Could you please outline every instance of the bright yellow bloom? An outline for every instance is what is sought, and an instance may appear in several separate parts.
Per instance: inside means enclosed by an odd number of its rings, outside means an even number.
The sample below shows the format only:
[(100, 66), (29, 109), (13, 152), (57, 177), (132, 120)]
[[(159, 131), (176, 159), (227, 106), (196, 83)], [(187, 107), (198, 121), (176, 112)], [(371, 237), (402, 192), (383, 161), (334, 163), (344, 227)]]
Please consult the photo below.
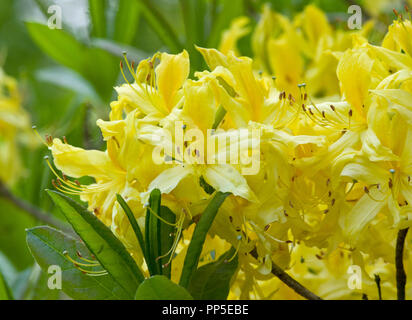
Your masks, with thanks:
[[(119, 98), (111, 104), (110, 121), (97, 121), (107, 146), (105, 151), (84, 150), (55, 139), (51, 147), (55, 166), (64, 173), (55, 183), (57, 189), (80, 196), (94, 213), (111, 228), (137, 260), (142, 261), (135, 238), (125, 215), (115, 199), (116, 192), (125, 198), (142, 227), (146, 203), (152, 190), (158, 188), (162, 194), (162, 202), (177, 215), (177, 234), (183, 234), (183, 240), (176, 239), (177, 255), (174, 259), (174, 280), (178, 278), (193, 225), (186, 228), (203, 211), (214, 191), (231, 192), (218, 212), (205, 245), (203, 263), (208, 261), (212, 251), (219, 255), (232, 245), (239, 255), (239, 267), (229, 298), (300, 298), (270, 273), (274, 262), (320, 296), (329, 299), (361, 299), (363, 294), (378, 299), (374, 274), (380, 274), (384, 298), (393, 298), (395, 293), (394, 249), (397, 230), (411, 225), (412, 181), (412, 71), (411, 42), (412, 28), (409, 20), (395, 20), (381, 46), (370, 45), (364, 36), (370, 29), (370, 23), (360, 32), (335, 31), (323, 12), (310, 5), (292, 21), (266, 8), (253, 36), (254, 59), (238, 56), (236, 41), (248, 32), (246, 18), (236, 20), (222, 38), (221, 50), (199, 48), (210, 70), (196, 72), (194, 79), (189, 79), (189, 58), (186, 51), (176, 55), (160, 53), (140, 63), (136, 70), (126, 64), (135, 81), (116, 88)], [(348, 285), (348, 267), (358, 265), (363, 275), (362, 290), (352, 290)], [(252, 174), (246, 174), (250, 164), (232, 160), (234, 148), (242, 157), (260, 161)], [(83, 185), (65, 176), (76, 178), (87, 176), (94, 178), (94, 184)], [(227, 163), (216, 162), (220, 157), (231, 160)], [(221, 139), (224, 143), (207, 148)], [(253, 249), (257, 254), (257, 260), (250, 255)]]
[(8, 76), (0, 68), (0, 169), (0, 179), (1, 181), (10, 185), (14, 183), (22, 174), (22, 168), (18, 150), (19, 143), (29, 140), (31, 138), (29, 133), (30, 123), (29, 116), (21, 106), (21, 98), (18, 90), (17, 83), (14, 79)]

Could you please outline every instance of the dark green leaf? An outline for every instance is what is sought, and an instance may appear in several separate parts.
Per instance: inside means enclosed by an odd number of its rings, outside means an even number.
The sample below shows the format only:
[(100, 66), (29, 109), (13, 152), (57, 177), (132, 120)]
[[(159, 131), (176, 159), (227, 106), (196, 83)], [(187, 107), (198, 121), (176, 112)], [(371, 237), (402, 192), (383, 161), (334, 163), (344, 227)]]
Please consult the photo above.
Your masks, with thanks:
[(147, 279), (141, 284), (137, 290), (135, 299), (138, 300), (193, 300), (192, 296), (188, 293), (186, 289), (174, 283), (170, 280), (164, 276), (157, 275)]
[(161, 205), (160, 216), (164, 221), (160, 221), (160, 232), (158, 236), (160, 238), (161, 242), (159, 250), (162, 256), (165, 256), (160, 260), (162, 267), (162, 274), (170, 279), (171, 275), (171, 270), (172, 260), (170, 260), (170, 254), (166, 255), (170, 250), (173, 245), (174, 241), (174, 234), (176, 230), (174, 225), (176, 221), (176, 215), (167, 207)]
[(194, 299), (201, 300), (226, 300), (229, 292), (231, 280), (237, 269), (238, 264), (238, 260), (235, 248), (231, 248), (216, 261), (205, 265), (197, 269), (193, 275), (188, 289)]
[(226, 198), (230, 194), (228, 193), (217, 192), (203, 213), (193, 232), (192, 238), (187, 251), (181, 276), (180, 281), (180, 285), (186, 288), (189, 286), (193, 274), (196, 270), (206, 236), (220, 207)]
[(161, 195), (160, 190), (155, 189), (150, 193), (149, 206), (147, 209), (145, 227), (145, 250), (147, 259), (146, 261), (151, 275), (162, 274), (161, 262), (157, 258), (161, 255), (159, 246), (160, 240), (158, 236), (160, 227), (160, 223), (158, 218), (160, 210), (161, 204)]
[(129, 221), (135, 234), (140, 246), (142, 252), (145, 257), (146, 261), (147, 260), (145, 250), (145, 244), (142, 232), (134, 215), (130, 208), (122, 197), (121, 195), (117, 194), (117, 200), (119, 204), (120, 204), (128, 218)]
[[(79, 299), (83, 300), (90, 299), (128, 299), (133, 298), (109, 275), (97, 276), (90, 276), (83, 273), (63, 254), (65, 250), (69, 256), (78, 261), (82, 262), (78, 257), (78, 252), (86, 259), (93, 260), (89, 250), (78, 240), (50, 227), (36, 227), (31, 229), (27, 230), (27, 242), (32, 254), (44, 272), (48, 272), (48, 268), (52, 265), (57, 265), (61, 267), (62, 271), (62, 289), (66, 294), (75, 299)], [(81, 267), (85, 269), (97, 271), (103, 269), (100, 267)]]
[(97, 259), (103, 267), (115, 280), (121, 286), (131, 295), (135, 293), (138, 285), (143, 281), (144, 277), (139, 268), (129, 253), (121, 242), (113, 234), (110, 229), (106, 226), (85, 208), (72, 199), (60, 193), (53, 191), (48, 191), (49, 195), (60, 209), (77, 234), (81, 237), (90, 251), (95, 255)]

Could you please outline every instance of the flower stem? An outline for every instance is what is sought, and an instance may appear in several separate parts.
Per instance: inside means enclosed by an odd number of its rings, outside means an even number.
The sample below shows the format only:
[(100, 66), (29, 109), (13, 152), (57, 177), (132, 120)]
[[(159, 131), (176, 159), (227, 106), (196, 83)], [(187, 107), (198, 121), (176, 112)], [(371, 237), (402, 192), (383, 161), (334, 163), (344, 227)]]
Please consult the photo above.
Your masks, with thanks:
[[(284, 283), (293, 290), (300, 295), (309, 300), (322, 300), (320, 297), (313, 293), (289, 275), (276, 264), (272, 261), (272, 271), (270, 272), (276, 276)], [(258, 255), (256, 247), (249, 253), (256, 259), (258, 259)]]
[(405, 228), (398, 231), (397, 241), (396, 246), (396, 254), (395, 258), (396, 268), (397, 293), (397, 296), (398, 300), (405, 300), (405, 292), (406, 278), (406, 274), (404, 268), (403, 259), (403, 255), (405, 240), (409, 228)]

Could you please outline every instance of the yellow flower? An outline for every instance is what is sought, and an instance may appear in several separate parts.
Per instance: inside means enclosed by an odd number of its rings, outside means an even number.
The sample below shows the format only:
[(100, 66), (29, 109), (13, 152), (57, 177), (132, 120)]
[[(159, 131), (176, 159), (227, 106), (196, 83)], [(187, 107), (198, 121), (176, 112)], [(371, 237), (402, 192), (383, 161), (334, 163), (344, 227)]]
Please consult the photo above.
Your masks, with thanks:
[(12, 78), (8, 76), (0, 68), (0, 168), (0, 180), (5, 183), (11, 185), (22, 175), (22, 168), (18, 148), (19, 143), (30, 140), (29, 128), (30, 128), (29, 116), (21, 106), (21, 100), (16, 81)]
[[(120, 120), (122, 111), (128, 112), (134, 109), (138, 109), (143, 115), (153, 117), (157, 119), (170, 113), (176, 107), (180, 106), (182, 102), (182, 87), (189, 74), (190, 68), (188, 52), (184, 51), (177, 55), (173, 55), (165, 53), (155, 55), (150, 59), (142, 61), (135, 72), (131, 67), (129, 71), (134, 75), (135, 83), (131, 84), (126, 84), (116, 88), (119, 97), (118, 101), (111, 103), (112, 115), (111, 120)], [(155, 66), (157, 59), (161, 61)], [(126, 66), (130, 67), (128, 62)]]

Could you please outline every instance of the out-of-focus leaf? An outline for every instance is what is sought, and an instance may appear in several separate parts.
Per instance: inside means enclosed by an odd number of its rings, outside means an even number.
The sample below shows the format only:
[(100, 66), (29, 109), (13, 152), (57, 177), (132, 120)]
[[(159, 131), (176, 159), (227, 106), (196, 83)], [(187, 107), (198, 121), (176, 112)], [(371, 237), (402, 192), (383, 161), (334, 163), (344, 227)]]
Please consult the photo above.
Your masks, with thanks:
[(48, 191), (49, 195), (60, 209), (73, 228), (103, 267), (113, 278), (129, 295), (134, 296), (138, 285), (143, 281), (144, 277), (142, 273), (129, 253), (119, 239), (118, 240), (107, 226), (106, 226), (84, 207), (72, 199), (60, 193), (53, 191)]
[(216, 261), (205, 265), (197, 269), (194, 273), (188, 289), (194, 299), (201, 300), (226, 300), (230, 289), (231, 280), (238, 266), (238, 259), (234, 248), (232, 248), (225, 253)]
[(106, 35), (106, 17), (105, 13), (106, 9), (106, 0), (89, 0), (89, 8), (92, 24), (92, 35), (96, 37), (105, 37)]
[(135, 299), (138, 300), (193, 300), (192, 296), (189, 293), (186, 289), (174, 283), (170, 280), (164, 276), (157, 275), (151, 277), (147, 279), (141, 284), (137, 290)]
[[(49, 227), (37, 227), (27, 230), (27, 243), (34, 257), (44, 272), (48, 273), (49, 267), (54, 264), (62, 268), (62, 290), (71, 297), (75, 299), (128, 299), (132, 297), (108, 274), (99, 276), (95, 276), (87, 275), (82, 272), (70, 261), (66, 257), (63, 252), (67, 251), (67, 255), (81, 263), (87, 264), (79, 258), (79, 254), (84, 258), (93, 261), (93, 258), (88, 249), (78, 240), (59, 231)], [(82, 268), (93, 271), (99, 271), (103, 269), (99, 266), (91, 267), (82, 266)]]
[(234, 18), (244, 14), (244, 1), (222, 0), (217, 0), (216, 8), (217, 12), (215, 13), (211, 24), (212, 28), (209, 37), (207, 47), (214, 48), (218, 47), (223, 30), (227, 29)]
[(103, 50), (95, 47), (89, 47), (79, 42), (70, 34), (63, 30), (55, 29), (50, 29), (45, 25), (28, 21), (27, 27), (30, 34), (34, 40), (43, 51), (58, 62), (67, 67), (79, 73), (92, 84), (103, 100), (109, 100), (112, 94), (112, 88), (117, 78), (119, 71), (116, 57)]
[(29, 279), (32, 272), (32, 268), (30, 267), (29, 267), (18, 274), (15, 280), (11, 285), (11, 289), (16, 300), (23, 300), (27, 291), (29, 282)]
[(97, 92), (99, 93), (103, 100), (107, 100), (111, 98), (112, 92), (112, 87), (116, 80), (119, 73), (119, 69), (117, 59), (108, 53), (98, 48), (89, 48), (84, 54), (84, 65), (81, 74), (93, 84)]
[(122, 59), (124, 57), (123, 53), (127, 51), (128, 58), (133, 60), (138, 61), (148, 58), (150, 54), (125, 44), (118, 43), (114, 41), (106, 39), (91, 39), (91, 45), (97, 48), (107, 51), (109, 53)]
[(58, 62), (68, 67), (81, 73), (83, 66), (83, 54), (85, 49), (83, 45), (80, 43), (72, 36), (64, 30), (55, 29), (51, 29), (46, 25), (33, 22), (26, 22), (27, 28), (31, 36), (42, 50)]
[(13, 300), (13, 297), (9, 287), (3, 276), (1, 272), (0, 273), (0, 300)]
[(134, 0), (133, 1), (127, 0), (118, 0), (118, 8), (115, 20), (114, 33), (114, 37), (113, 37), (115, 41), (127, 44), (131, 44), (136, 34), (138, 26), (140, 14), (140, 9), (139, 2)]
[(14, 266), (4, 254), (0, 251), (0, 271), (3, 275), (7, 282), (11, 284), (15, 281), (16, 278), (18, 273)]
[(33, 218), (26, 213), (16, 208), (11, 204), (5, 200), (0, 198), (0, 249), (8, 258), (19, 271), (31, 265), (33, 261), (25, 243), (25, 229), (33, 226), (35, 222)]
[(38, 80), (50, 83), (72, 90), (78, 94), (84, 96), (84, 98), (93, 99), (97, 99), (96, 93), (93, 87), (83, 78), (76, 73), (65, 67), (54, 66), (37, 70), (35, 74)]
[(182, 46), (173, 28), (165, 18), (161, 12), (156, 8), (150, 0), (138, 0), (141, 5), (142, 14), (143, 14), (146, 20), (162, 41), (168, 46), (172, 53), (176, 53), (182, 50)]

